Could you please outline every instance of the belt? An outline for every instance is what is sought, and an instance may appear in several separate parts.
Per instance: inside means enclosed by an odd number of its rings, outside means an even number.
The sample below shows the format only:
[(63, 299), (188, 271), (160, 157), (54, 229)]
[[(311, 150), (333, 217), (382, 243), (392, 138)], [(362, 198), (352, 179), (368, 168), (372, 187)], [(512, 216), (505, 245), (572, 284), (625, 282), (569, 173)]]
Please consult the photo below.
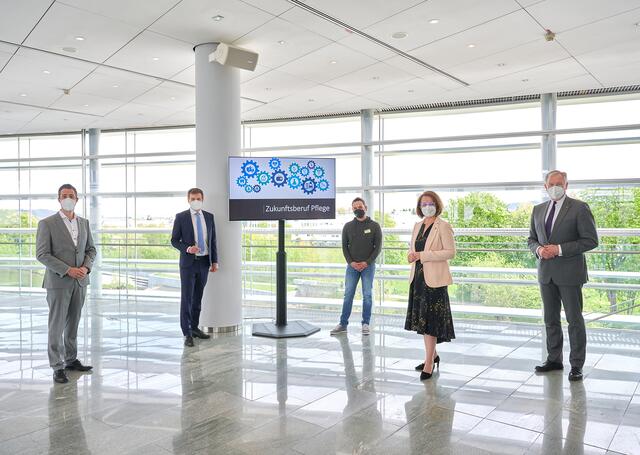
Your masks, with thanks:
[(196, 255), (195, 257), (194, 255), (194, 259), (197, 260), (207, 260), (208, 262), (209, 256), (210, 255), (198, 256)]

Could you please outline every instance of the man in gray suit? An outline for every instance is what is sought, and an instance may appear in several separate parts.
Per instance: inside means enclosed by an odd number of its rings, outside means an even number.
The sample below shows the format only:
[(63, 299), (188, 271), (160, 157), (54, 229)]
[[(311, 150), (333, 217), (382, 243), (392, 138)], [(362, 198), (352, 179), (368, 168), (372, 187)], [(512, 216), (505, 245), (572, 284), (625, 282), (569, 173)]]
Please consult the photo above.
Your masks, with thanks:
[(63, 184), (58, 191), (58, 199), (61, 205), (60, 211), (40, 221), (38, 225), (36, 240), (36, 257), (46, 268), (43, 285), (47, 290), (47, 301), (49, 306), (48, 335), (48, 354), (50, 365), (54, 371), (53, 378), (55, 382), (62, 383), (69, 382), (64, 370), (89, 371), (93, 367), (81, 364), (77, 357), (77, 333), (93, 261), (96, 255), (88, 220), (75, 215), (74, 210), (78, 199), (76, 190), (71, 184)]
[(588, 280), (587, 268), (584, 253), (597, 247), (598, 241), (595, 221), (587, 203), (565, 196), (568, 183), (566, 173), (555, 170), (548, 173), (545, 179), (545, 188), (551, 200), (535, 206), (532, 213), (528, 246), (538, 259), (538, 278), (543, 305), (544, 319), (546, 330), (547, 359), (542, 365), (536, 366), (535, 371), (541, 373), (563, 369), (563, 334), (561, 324), (561, 306), (563, 306), (567, 320), (570, 345), (570, 357), (571, 371), (568, 377), (570, 381), (578, 381), (583, 379), (582, 369), (586, 354), (586, 331), (582, 312), (583, 306), (582, 287)]

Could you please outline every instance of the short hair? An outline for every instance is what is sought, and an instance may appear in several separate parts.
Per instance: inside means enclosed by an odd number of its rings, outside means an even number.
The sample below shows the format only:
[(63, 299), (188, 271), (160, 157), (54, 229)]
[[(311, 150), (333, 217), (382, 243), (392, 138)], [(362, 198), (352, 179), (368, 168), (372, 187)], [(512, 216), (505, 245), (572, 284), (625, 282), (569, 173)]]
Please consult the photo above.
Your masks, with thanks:
[(425, 218), (421, 208), (421, 199), (425, 196), (429, 196), (434, 202), (436, 207), (436, 211), (435, 216), (439, 216), (443, 210), (443, 204), (441, 198), (435, 192), (431, 191), (425, 191), (418, 197), (416, 209), (416, 212), (420, 218)]
[(352, 207), (353, 205), (353, 204), (359, 201), (363, 203), (365, 206), (366, 207), (367, 205), (365, 201), (360, 197), (355, 197), (351, 203)]
[(545, 184), (548, 184), (549, 179), (553, 176), (556, 175), (562, 175), (564, 182), (567, 183), (568, 181), (567, 177), (567, 173), (557, 170), (551, 170), (546, 174), (545, 179)]
[(74, 194), (76, 199), (78, 199), (78, 194), (76, 189), (73, 185), (69, 184), (64, 184), (60, 186), (58, 190), (58, 199), (60, 199), (62, 190), (66, 190), (65, 189), (69, 190), (73, 190)]
[(190, 195), (195, 194), (200, 194), (204, 199), (204, 194), (202, 190), (199, 188), (196, 187), (189, 189), (187, 194), (187, 198), (189, 198)]

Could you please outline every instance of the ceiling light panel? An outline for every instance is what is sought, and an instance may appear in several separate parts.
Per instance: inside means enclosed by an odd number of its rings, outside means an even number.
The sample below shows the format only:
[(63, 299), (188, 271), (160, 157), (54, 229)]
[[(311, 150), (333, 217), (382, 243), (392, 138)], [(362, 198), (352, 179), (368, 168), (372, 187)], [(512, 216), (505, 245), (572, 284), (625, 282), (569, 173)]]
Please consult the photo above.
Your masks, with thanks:
[(130, 1), (132, 0), (62, 0), (61, 3), (123, 22), (138, 26), (146, 27), (165, 13), (176, 4), (176, 0)]
[[(102, 62), (124, 45), (139, 32), (140, 28), (56, 2), (49, 10), (26, 40), (25, 44), (31, 47), (61, 53), (64, 47), (73, 47), (77, 50), (72, 54), (77, 57), (93, 61)], [(87, 38), (81, 42), (74, 39), (75, 35)]]
[(77, 86), (73, 88), (73, 92), (81, 93), (123, 101), (130, 101), (161, 83), (155, 78), (140, 76), (127, 72), (109, 68), (101, 67), (80, 82)]
[(2, 3), (2, 14), (0, 14), (0, 40), (16, 43), (21, 43), (24, 39), (37, 23), (47, 9), (51, 4), (50, 0), (19, 0)]

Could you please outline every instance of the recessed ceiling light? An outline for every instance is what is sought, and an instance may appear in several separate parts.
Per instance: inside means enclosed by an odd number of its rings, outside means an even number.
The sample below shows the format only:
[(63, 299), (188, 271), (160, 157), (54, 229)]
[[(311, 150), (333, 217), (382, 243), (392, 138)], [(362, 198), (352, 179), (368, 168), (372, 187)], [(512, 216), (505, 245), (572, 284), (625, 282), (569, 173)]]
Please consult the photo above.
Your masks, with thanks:
[(158, 57), (152, 57), (152, 60), (154, 61), (158, 61), (161, 59)]
[(468, 44), (467, 47), (470, 48), (474, 48), (477, 46), (474, 44)]
[(287, 43), (283, 40), (280, 40), (279, 39), (278, 44), (283, 45)]
[(113, 87), (111, 88), (119, 88), (119, 85), (115, 84), (111, 86)]
[(336, 60), (332, 60), (331, 59), (330, 64), (337, 64), (337, 61)]
[(77, 36), (76, 35), (75, 40), (79, 41), (83, 41), (86, 39), (82, 36)]
[(224, 16), (220, 15), (217, 15), (212, 17), (212, 19), (215, 21), (220, 21), (224, 19)]
[(407, 37), (409, 35), (405, 32), (399, 31), (401, 32), (396, 32), (392, 34), (392, 37), (395, 39), (403, 39)]
[(429, 24), (435, 24), (439, 23), (439, 19), (433, 19), (429, 21)]
[(49, 75), (50, 73), (51, 75), (51, 72), (47, 70), (43, 70), (43, 74)]
[(89, 104), (85, 104), (82, 106), (86, 107), (89, 107)]
[(21, 93), (20, 95), (21, 97), (25, 97), (28, 95), (25, 93)]
[(69, 53), (75, 53), (77, 49), (74, 47), (63, 47), (62, 50)]
[(173, 101), (176, 99), (173, 95), (171, 98), (170, 96), (170, 100)]

